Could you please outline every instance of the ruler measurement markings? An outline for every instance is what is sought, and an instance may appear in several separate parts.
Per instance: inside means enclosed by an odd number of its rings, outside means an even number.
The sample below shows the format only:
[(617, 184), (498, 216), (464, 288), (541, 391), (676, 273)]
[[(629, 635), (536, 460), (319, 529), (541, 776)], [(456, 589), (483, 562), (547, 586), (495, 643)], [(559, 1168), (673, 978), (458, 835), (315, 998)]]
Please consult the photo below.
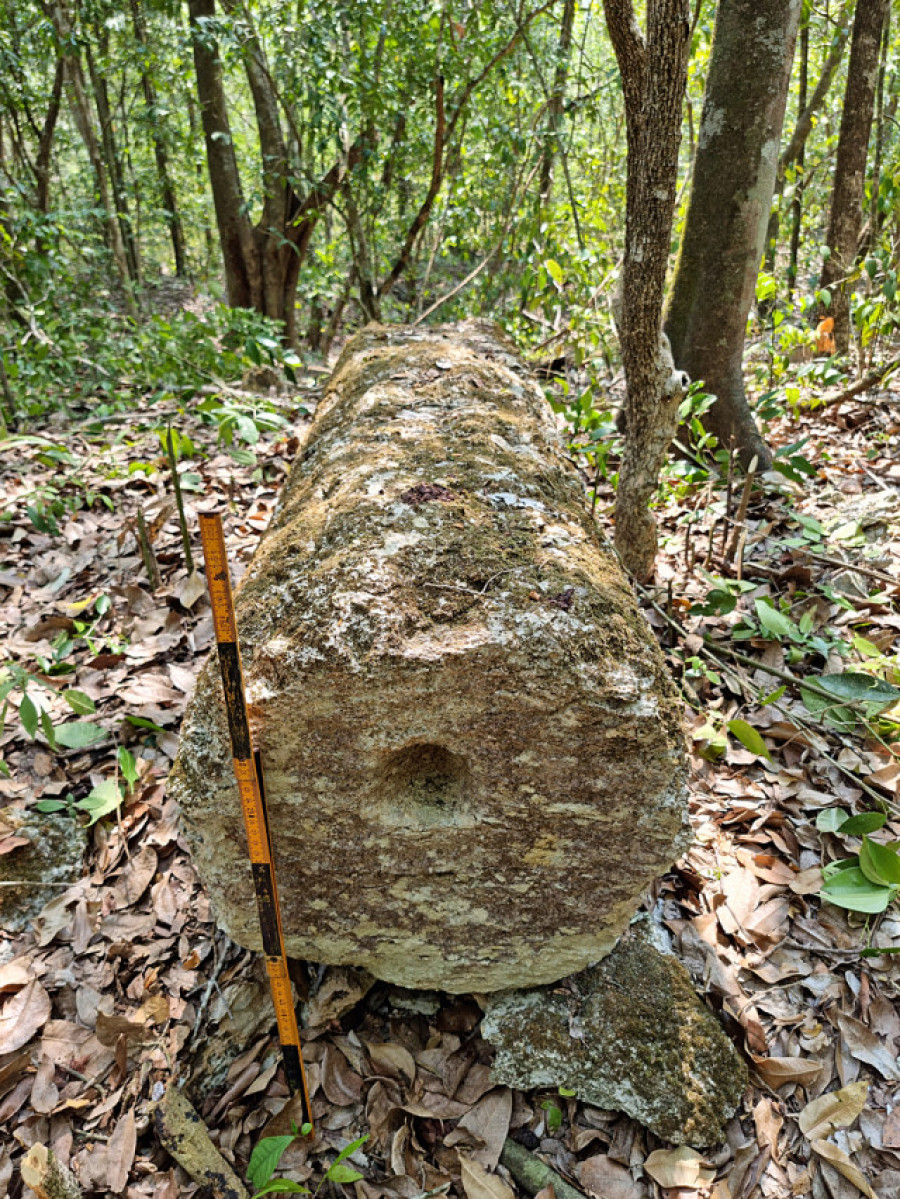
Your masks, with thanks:
[(200, 515), (201, 535), (233, 754), (232, 761), (244, 819), (264, 953), (287, 1083), (292, 1094), (299, 1094), (302, 1098), (303, 1122), (312, 1125), (312, 1116), (283, 938), (283, 932), (267, 815), (262, 765), (258, 751), (254, 751), (245, 695), (232, 591), (221, 521), (217, 513)]

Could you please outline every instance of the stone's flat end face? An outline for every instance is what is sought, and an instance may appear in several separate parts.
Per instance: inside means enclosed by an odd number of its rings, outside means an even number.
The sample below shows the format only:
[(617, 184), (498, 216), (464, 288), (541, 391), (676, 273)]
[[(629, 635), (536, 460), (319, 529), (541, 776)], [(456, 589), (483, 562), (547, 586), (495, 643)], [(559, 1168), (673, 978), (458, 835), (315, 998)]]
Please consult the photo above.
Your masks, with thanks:
[[(680, 708), (660, 654), (617, 565), (585, 509), (583, 486), (561, 453), (552, 411), (507, 340), (485, 321), (425, 330), (367, 328), (345, 349), (236, 601), (254, 736), (262, 750), (288, 952), (303, 959), (359, 966), (395, 984), (463, 992), (551, 982), (603, 957), (629, 920), (643, 889), (675, 860), (686, 842), (685, 765)], [(242, 944), (259, 947), (254, 905), (216, 661), (209, 661), (190, 706), (170, 787), (181, 804), (193, 853), (223, 927)]]
[(524, 1089), (545, 1086), (572, 1088), (580, 1099), (602, 1108), (624, 1111), (667, 1141), (701, 1148), (724, 1141), (725, 1125), (737, 1108), (748, 1082), (746, 1066), (714, 1016), (696, 996), (684, 965), (637, 938), (629, 937), (598, 965), (569, 980), (566, 992), (518, 991), (495, 997), (489, 1004), (481, 1030), (498, 1052), (491, 1072), (496, 1082)]

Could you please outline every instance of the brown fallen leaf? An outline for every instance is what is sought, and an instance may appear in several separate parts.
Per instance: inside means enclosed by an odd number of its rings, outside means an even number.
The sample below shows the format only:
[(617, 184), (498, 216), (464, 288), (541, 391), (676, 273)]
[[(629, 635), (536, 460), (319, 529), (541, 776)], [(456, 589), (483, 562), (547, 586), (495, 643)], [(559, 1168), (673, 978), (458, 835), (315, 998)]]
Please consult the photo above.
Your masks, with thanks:
[(329, 1102), (338, 1106), (348, 1106), (358, 1102), (362, 1093), (363, 1080), (350, 1066), (343, 1054), (331, 1044), (326, 1047), (322, 1062), (321, 1086)]
[(578, 1182), (596, 1199), (645, 1199), (647, 1192), (643, 1184), (634, 1180), (629, 1170), (612, 1160), (604, 1154), (598, 1154), (580, 1163), (577, 1169)]
[(469, 1157), (487, 1169), (496, 1169), (509, 1129), (512, 1112), (512, 1091), (502, 1086), (488, 1093), (460, 1119), (456, 1127), (444, 1140), (445, 1145), (452, 1146), (463, 1140), (467, 1133), (473, 1136), (478, 1147), (466, 1151)]
[(117, 898), (122, 900), (121, 906), (130, 906), (138, 901), (144, 893), (155, 875), (158, 863), (157, 854), (151, 846), (144, 846), (131, 860), (124, 872), (116, 891)]
[(515, 1199), (515, 1192), (498, 1176), (490, 1173), (477, 1162), (461, 1154), (459, 1158), (461, 1170), (462, 1183), (467, 1199)]
[(119, 1119), (107, 1145), (107, 1188), (118, 1195), (125, 1190), (134, 1159), (136, 1147), (136, 1126), (133, 1108)]
[(363, 970), (350, 967), (328, 967), (315, 994), (311, 996), (306, 1008), (305, 1017), (307, 1027), (320, 1027), (352, 1010), (370, 990), (375, 981), (374, 977)]
[(900, 1081), (900, 1069), (896, 1056), (882, 1038), (878, 1037), (871, 1029), (860, 1021), (845, 1013), (838, 1013), (837, 1018), (838, 1025), (847, 1047), (854, 1058), (872, 1066), (886, 1079), (893, 1081)]
[(830, 1163), (841, 1175), (849, 1181), (869, 1199), (879, 1199), (861, 1171), (847, 1154), (837, 1146), (825, 1140), (813, 1140), (810, 1147), (820, 1156)]
[(51, 1011), (51, 1002), (49, 994), (37, 979), (33, 979), (7, 999), (0, 1010), (0, 1055), (12, 1052), (27, 1044), (49, 1019)]
[(408, 1049), (396, 1043), (376, 1043), (363, 1041), (375, 1074), (388, 1077), (410, 1085), (414, 1082), (416, 1073), (416, 1063)]
[(662, 1187), (677, 1187), (695, 1189), (710, 1185), (715, 1176), (715, 1169), (707, 1166), (703, 1157), (695, 1150), (683, 1145), (671, 1150), (658, 1149), (651, 1153), (643, 1164), (644, 1171)]
[(97, 1038), (101, 1044), (110, 1047), (115, 1047), (120, 1037), (134, 1041), (144, 1041), (151, 1035), (147, 1026), (144, 1022), (135, 1021), (122, 1016), (109, 1015), (98, 1010), (95, 1030)]
[(822, 1063), (797, 1057), (754, 1057), (753, 1061), (757, 1071), (767, 1084), (774, 1089), (789, 1084), (811, 1085), (821, 1074), (824, 1067)]
[(35, 1075), (30, 1098), (31, 1105), (36, 1112), (46, 1115), (52, 1113), (59, 1100), (59, 1090), (55, 1084), (54, 1079), (56, 1068), (54, 1063), (47, 1056), (42, 1056)]
[(811, 1102), (799, 1113), (798, 1122), (801, 1132), (811, 1141), (824, 1139), (837, 1129), (848, 1127), (854, 1123), (864, 1108), (869, 1086), (866, 1081), (858, 1081), (841, 1089), (821, 1096)]

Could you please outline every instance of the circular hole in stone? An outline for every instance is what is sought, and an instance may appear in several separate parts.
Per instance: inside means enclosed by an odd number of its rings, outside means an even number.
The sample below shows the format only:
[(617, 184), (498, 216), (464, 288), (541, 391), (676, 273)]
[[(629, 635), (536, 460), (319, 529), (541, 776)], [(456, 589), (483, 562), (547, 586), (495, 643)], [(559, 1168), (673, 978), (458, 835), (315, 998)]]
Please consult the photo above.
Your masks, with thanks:
[(470, 822), (466, 818), (471, 781), (471, 774), (467, 760), (443, 746), (431, 743), (415, 743), (386, 755), (379, 771), (379, 793), (385, 815), (405, 823), (413, 821), (422, 825), (452, 825)]

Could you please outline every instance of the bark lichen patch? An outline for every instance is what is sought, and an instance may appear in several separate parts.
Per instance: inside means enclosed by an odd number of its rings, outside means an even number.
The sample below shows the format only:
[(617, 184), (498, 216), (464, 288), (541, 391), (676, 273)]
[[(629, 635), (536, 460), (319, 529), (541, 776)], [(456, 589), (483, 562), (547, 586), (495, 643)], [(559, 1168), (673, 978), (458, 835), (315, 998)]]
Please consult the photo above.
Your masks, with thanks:
[[(581, 485), (559, 451), (554, 418), (541, 392), (501, 334), (482, 321), (424, 331), (369, 327), (344, 351), (318, 412), (302, 460), (295, 463), (270, 531), (262, 541), (237, 596), (237, 610), (254, 730), (263, 752), (289, 952), (307, 959), (360, 966), (401, 985), (483, 990), (558, 978), (603, 955), (632, 914), (641, 889), (677, 855), (685, 837), (683, 746), (679, 707), (655, 643), (584, 505)], [(257, 945), (246, 869), (235, 848), (240, 821), (216, 671), (209, 665), (190, 707), (171, 787), (182, 803), (186, 828), (221, 921), (236, 940)], [(629, 855), (626, 846), (636, 834), (641, 848)]]

